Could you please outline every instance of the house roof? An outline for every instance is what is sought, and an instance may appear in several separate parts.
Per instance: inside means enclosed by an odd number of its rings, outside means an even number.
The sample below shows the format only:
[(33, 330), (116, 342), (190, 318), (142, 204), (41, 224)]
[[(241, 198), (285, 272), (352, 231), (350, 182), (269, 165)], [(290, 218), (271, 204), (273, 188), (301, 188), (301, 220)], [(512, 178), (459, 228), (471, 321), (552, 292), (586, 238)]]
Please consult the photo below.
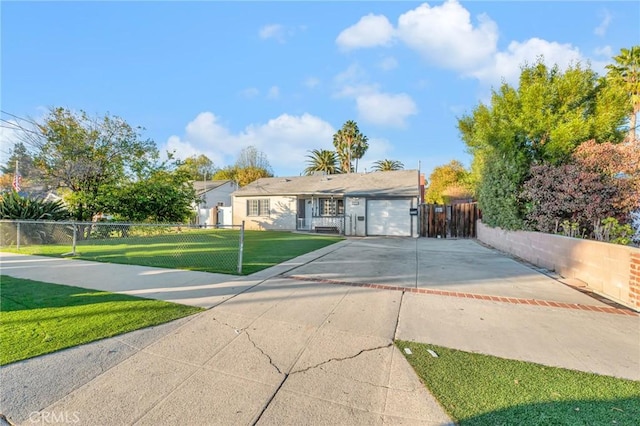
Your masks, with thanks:
[(233, 183), (233, 180), (212, 180), (210, 181), (193, 181), (193, 186), (195, 189), (197, 195), (201, 195), (211, 190), (215, 189), (228, 183)]
[(417, 170), (396, 171), (307, 176), (262, 178), (232, 193), (232, 196), (294, 195), (373, 196), (417, 196), (419, 192), (418, 186), (419, 180), (419, 175)]

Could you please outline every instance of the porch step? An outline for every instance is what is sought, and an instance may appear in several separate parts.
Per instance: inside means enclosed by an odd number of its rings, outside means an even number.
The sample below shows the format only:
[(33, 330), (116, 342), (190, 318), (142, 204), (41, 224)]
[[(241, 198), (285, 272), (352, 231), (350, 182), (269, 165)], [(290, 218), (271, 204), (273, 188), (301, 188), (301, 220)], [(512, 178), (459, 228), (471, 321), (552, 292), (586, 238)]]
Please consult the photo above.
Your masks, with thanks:
[(334, 233), (339, 234), (339, 228), (335, 226), (316, 226), (315, 228), (315, 232), (318, 233)]

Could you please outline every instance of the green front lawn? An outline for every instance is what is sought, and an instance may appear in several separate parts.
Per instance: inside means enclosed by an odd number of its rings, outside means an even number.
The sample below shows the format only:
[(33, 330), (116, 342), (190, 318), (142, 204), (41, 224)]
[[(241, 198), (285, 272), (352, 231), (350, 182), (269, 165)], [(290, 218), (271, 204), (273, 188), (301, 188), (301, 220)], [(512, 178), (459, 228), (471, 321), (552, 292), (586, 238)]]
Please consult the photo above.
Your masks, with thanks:
[[(403, 353), (422, 381), (453, 419), (462, 425), (637, 425), (640, 418), (640, 382), (599, 375), (450, 349), (438, 346), (397, 340), (396, 345)], [(436, 352), (437, 358), (428, 353), (428, 348)], [(412, 355), (405, 354), (404, 348), (410, 348)]]
[(196, 313), (204, 309), (166, 302), (69, 286), (53, 284), (4, 276), (0, 276), (0, 365), (6, 364), (143, 328), (160, 324)]
[[(169, 233), (158, 235), (134, 235), (123, 238), (113, 236), (109, 238), (78, 241), (75, 258), (94, 261), (221, 273), (236, 274), (238, 261), (239, 231), (233, 230), (186, 230), (178, 233)], [(267, 268), (342, 240), (342, 237), (273, 231), (245, 231), (242, 275), (250, 274)], [(71, 251), (70, 242), (64, 244), (24, 245), (18, 250), (13, 247), (5, 247), (1, 250), (33, 255), (60, 256)]]

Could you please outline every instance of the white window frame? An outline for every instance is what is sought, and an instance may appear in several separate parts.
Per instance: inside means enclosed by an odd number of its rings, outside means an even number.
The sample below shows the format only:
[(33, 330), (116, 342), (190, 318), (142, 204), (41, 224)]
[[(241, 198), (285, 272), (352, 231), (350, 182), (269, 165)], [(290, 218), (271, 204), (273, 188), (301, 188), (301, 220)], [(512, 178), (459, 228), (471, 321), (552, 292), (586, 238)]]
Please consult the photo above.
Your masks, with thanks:
[(265, 198), (261, 199), (247, 199), (247, 217), (269, 216), (270, 212), (270, 198)]
[(342, 199), (326, 198), (320, 198), (317, 200), (318, 210), (318, 217), (336, 217), (344, 215), (344, 202)]

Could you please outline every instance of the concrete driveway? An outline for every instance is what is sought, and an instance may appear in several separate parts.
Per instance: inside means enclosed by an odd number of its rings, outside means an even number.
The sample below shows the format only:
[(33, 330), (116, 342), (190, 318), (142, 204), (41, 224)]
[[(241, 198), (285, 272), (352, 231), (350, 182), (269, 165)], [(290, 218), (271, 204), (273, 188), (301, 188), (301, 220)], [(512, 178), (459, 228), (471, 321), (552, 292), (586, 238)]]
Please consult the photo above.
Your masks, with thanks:
[[(605, 305), (530, 268), (470, 240), (436, 240), (400, 238), (364, 238), (345, 241), (252, 276), (212, 282), (214, 277), (136, 269), (110, 274), (108, 268), (97, 267), (91, 272), (93, 286), (125, 292), (141, 291), (170, 298), (178, 292), (183, 300), (206, 301), (213, 308), (190, 318), (3, 367), (0, 371), (3, 386), (0, 410), (14, 420), (26, 423), (52, 413), (78, 414), (79, 424), (154, 424), (160, 422), (187, 424), (379, 424), (386, 423), (447, 424), (450, 420), (419, 381), (400, 352), (392, 344), (394, 337), (640, 380), (640, 320), (637, 314)], [(61, 282), (64, 268), (21, 268), (2, 257), (2, 269), (5, 274), (44, 274), (49, 282)], [(199, 297), (189, 297), (189, 291), (154, 291), (193, 286)], [(136, 276), (144, 277), (144, 286), (136, 285)]]
[(482, 246), (474, 240), (412, 238), (369, 238), (353, 241), (315, 261), (291, 270), (286, 274), (300, 278), (336, 280), (344, 282), (381, 284), (409, 288), (426, 288), (446, 291), (519, 298), (527, 298), (605, 306), (592, 298), (563, 285), (546, 275), (510, 258), (495, 250)]

